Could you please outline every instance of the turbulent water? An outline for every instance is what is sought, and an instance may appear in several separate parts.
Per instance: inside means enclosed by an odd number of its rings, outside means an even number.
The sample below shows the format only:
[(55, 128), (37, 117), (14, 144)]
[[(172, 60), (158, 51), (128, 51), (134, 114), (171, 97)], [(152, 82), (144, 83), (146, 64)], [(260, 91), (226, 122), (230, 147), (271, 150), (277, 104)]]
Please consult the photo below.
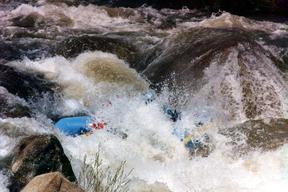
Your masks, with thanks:
[[(26, 91), (13, 89), (13, 75), (0, 77), (1, 85), (0, 93), (7, 96), (9, 103), (20, 103), (32, 111), (30, 116), (13, 118), (1, 115), (0, 158), (7, 156), (12, 150), (20, 136), (38, 133), (53, 133), (59, 137), (66, 153), (71, 160), (75, 175), (79, 173), (79, 167), (85, 156), (92, 160), (99, 148), (105, 164), (116, 168), (122, 161), (127, 161), (126, 171), (132, 169), (130, 191), (140, 191), (209, 192), (236, 191), (243, 192), (286, 191), (288, 186), (288, 145), (283, 145), (273, 150), (252, 150), (243, 155), (238, 155), (233, 145), (227, 144), (232, 140), (219, 133), (220, 130), (251, 120), (273, 118), (288, 118), (288, 91), (287, 87), (288, 25), (274, 21), (260, 21), (230, 14), (226, 12), (211, 15), (190, 9), (174, 10), (164, 9), (159, 11), (148, 7), (134, 9), (126, 8), (111, 8), (93, 5), (70, 6), (63, 4), (51, 4), (45, 1), (39, 1), (33, 4), (21, 4), (12, 2), (0, 5), (1, 64), (14, 70), (25, 78), (23, 86), (35, 86), (35, 90), (29, 98), (20, 95)], [(106, 121), (108, 127), (127, 133), (127, 140), (103, 130), (97, 131), (88, 136), (68, 137), (56, 131), (53, 126), (53, 120), (63, 116), (69, 116), (79, 114), (90, 114)], [(163, 114), (162, 106), (168, 104), (182, 111), (182, 120), (176, 124), (193, 131), (193, 135), (197, 138), (205, 133), (209, 135), (214, 149), (208, 157), (192, 157), (179, 139), (172, 132), (174, 123)], [(149, 88), (149, 83), (160, 84), (164, 89), (154, 102), (147, 104), (143, 101), (143, 95)], [(8, 180), (4, 173), (0, 172), (0, 191), (6, 191)], [(38, 74), (47, 83), (32, 84)], [(205, 125), (198, 127), (199, 121)]]

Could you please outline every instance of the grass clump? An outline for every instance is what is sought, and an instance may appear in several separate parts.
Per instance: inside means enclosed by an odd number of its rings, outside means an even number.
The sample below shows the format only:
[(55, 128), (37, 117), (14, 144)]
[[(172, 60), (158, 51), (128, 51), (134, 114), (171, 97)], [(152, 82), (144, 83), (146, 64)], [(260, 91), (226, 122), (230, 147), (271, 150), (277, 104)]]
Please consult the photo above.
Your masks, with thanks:
[(116, 170), (111, 168), (110, 166), (106, 167), (103, 166), (103, 161), (100, 157), (100, 156), (99, 152), (97, 152), (92, 164), (88, 164), (87, 161), (87, 157), (85, 156), (78, 179), (79, 183), (86, 192), (127, 192), (128, 190), (128, 186), (131, 180), (129, 177), (131, 174), (132, 170), (130, 170), (127, 174), (125, 171), (126, 161), (121, 162), (119, 166), (118, 166)]

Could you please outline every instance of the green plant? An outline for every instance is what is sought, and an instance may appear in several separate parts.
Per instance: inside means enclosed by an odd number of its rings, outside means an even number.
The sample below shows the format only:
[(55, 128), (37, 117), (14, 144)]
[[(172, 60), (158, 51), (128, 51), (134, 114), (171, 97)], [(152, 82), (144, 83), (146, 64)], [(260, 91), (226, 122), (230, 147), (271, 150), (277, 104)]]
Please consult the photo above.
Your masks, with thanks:
[(97, 152), (92, 164), (88, 164), (87, 161), (87, 157), (85, 156), (84, 160), (78, 179), (79, 184), (84, 188), (86, 192), (124, 192), (128, 191), (128, 185), (130, 182), (129, 176), (131, 175), (132, 170), (131, 170), (127, 173), (125, 173), (125, 169), (126, 161), (121, 162), (119, 166), (116, 170), (114, 170), (110, 167), (105, 167), (104, 168), (102, 159), (100, 158), (100, 154), (101, 153)]

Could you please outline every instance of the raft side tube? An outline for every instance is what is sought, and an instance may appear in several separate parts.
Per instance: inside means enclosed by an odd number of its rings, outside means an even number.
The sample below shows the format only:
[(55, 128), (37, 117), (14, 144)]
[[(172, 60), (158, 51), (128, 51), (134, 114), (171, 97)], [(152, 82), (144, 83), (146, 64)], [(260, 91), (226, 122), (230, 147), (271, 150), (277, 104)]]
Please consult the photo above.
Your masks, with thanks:
[(91, 130), (89, 126), (89, 124), (93, 122), (93, 118), (89, 116), (82, 116), (80, 117), (71, 117), (60, 119), (55, 125), (55, 126), (58, 130), (66, 135), (73, 136), (75, 136), (83, 134), (90, 131)]

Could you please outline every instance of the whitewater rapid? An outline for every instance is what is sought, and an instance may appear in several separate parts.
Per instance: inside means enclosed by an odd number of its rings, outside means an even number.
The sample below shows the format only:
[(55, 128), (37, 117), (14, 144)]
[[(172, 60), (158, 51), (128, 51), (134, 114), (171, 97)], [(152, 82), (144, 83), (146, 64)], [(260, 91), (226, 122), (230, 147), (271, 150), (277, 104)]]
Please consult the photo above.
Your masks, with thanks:
[[(143, 95), (147, 89), (147, 83), (131, 69), (124, 67), (125, 63), (113, 55), (100, 52), (88, 52), (80, 55), (75, 59), (67, 60), (62, 57), (55, 57), (37, 61), (26, 60), (19, 62), (13, 62), (9, 64), (22, 70), (28, 70), (32, 73), (44, 73), (46, 78), (60, 85), (62, 98), (57, 105), (60, 109), (55, 109), (62, 115), (68, 115), (80, 111), (87, 111), (108, 123), (108, 128), (115, 128), (119, 131), (125, 132), (129, 136), (125, 140), (104, 130), (96, 131), (91, 135), (87, 136), (69, 137), (61, 134), (54, 130), (51, 122), (47, 127), (35, 126), (35, 121), (31, 126), (40, 130), (51, 132), (59, 136), (67, 156), (71, 158), (73, 167), (76, 175), (80, 172), (79, 167), (85, 156), (91, 161), (99, 149), (105, 164), (116, 168), (122, 161), (127, 161), (126, 171), (133, 169), (132, 176), (132, 184), (142, 181), (146, 185), (134, 185), (130, 191), (144, 191), (154, 184), (155, 189), (161, 183), (171, 191), (179, 192), (188, 191), (236, 191), (242, 192), (267, 191), (276, 190), (282, 192), (288, 187), (288, 163), (288, 145), (272, 152), (254, 152), (243, 157), (234, 159), (231, 146), (226, 145), (227, 138), (217, 133), (218, 129), (229, 125), (224, 112), (224, 118), (219, 110), (202, 101), (202, 108), (189, 106), (182, 112), (182, 126), (194, 131), (196, 136), (200, 136), (205, 133), (209, 134), (216, 149), (206, 158), (197, 157), (192, 159), (181, 141), (171, 133), (175, 124), (163, 114), (162, 106), (168, 103), (167, 95), (163, 94), (153, 102), (147, 105), (143, 99)], [(105, 81), (97, 75), (93, 76), (89, 75), (91, 71), (85, 70), (94, 59), (104, 59), (104, 63), (110, 62), (108, 70), (117, 72), (116, 77), (121, 77), (121, 73), (126, 75), (122, 82), (113, 76)], [(205, 129), (198, 129), (196, 125), (200, 121), (208, 125)], [(10, 141), (3, 136), (1, 142)], [(102, 69), (97, 60), (95, 66)], [(25, 122), (25, 118), (21, 118), (18, 122)], [(200, 100), (196, 96), (196, 101)]]
[[(196, 94), (188, 95), (189, 102), (181, 105), (182, 120), (175, 125), (191, 130), (196, 138), (206, 133), (211, 139), (214, 149), (208, 157), (192, 157), (179, 139), (172, 132), (175, 124), (163, 114), (163, 106), (169, 103), (171, 92), (164, 90), (153, 103), (146, 104), (142, 97), (149, 89), (150, 82), (135, 70), (129, 67), (129, 64), (113, 54), (100, 51), (84, 51), (74, 58), (67, 58), (60, 56), (32, 59), (25, 58), (10, 62), (6, 64), (31, 75), (36, 74), (43, 74), (45, 78), (59, 86), (54, 96), (44, 94), (41, 99), (34, 103), (29, 103), (34, 110), (35, 114), (34, 118), (14, 118), (0, 119), (0, 126), (17, 128), (17, 132), (21, 132), (27, 135), (52, 133), (58, 136), (67, 156), (70, 158), (75, 175), (79, 174), (81, 164), (86, 156), (91, 164), (99, 148), (104, 164), (115, 168), (123, 161), (127, 162), (125, 169), (128, 173), (132, 169), (130, 191), (139, 192), (143, 191), (204, 192), (269, 192), (273, 191), (286, 192), (288, 187), (288, 144), (273, 151), (252, 151), (242, 157), (235, 156), (232, 146), (228, 145), (229, 139), (218, 133), (219, 130), (244, 122), (247, 118), (243, 111), (243, 97), (240, 84), (239, 67), (236, 61), (243, 47), (240, 43), (237, 48), (232, 50), (222, 69), (217, 64), (219, 58), (214, 59), (211, 65), (204, 70), (205, 79), (208, 83)], [(276, 36), (287, 32), (283, 30), (284, 25), (271, 22), (256, 22), (252, 24), (250, 20), (226, 13), (206, 19), (200, 22), (190, 19), (177, 23), (175, 27), (167, 30), (157, 29), (157, 33), (154, 37), (150, 27), (160, 24), (165, 11), (160, 14), (150, 8), (142, 8), (127, 17), (118, 16), (114, 17), (109, 16), (109, 12), (102, 7), (92, 5), (74, 7), (50, 5), (36, 6), (24, 4), (10, 12), (1, 11), (1, 25), (9, 25), (9, 18), (37, 13), (38, 20), (57, 26), (55, 30), (59, 33), (69, 29), (96, 30), (102, 32), (145, 31), (151, 33), (149, 40), (157, 42), (162, 40), (166, 37), (173, 38), (183, 30), (199, 27), (210, 28), (240, 28), (244, 30), (250, 30), (261, 29)], [(251, 84), (255, 83), (255, 87), (262, 84), (270, 85), (261, 90), (254, 89), (261, 101), (263, 92), (267, 93), (268, 97), (272, 86), (275, 90), (271, 103), (280, 100), (280, 107), (274, 109), (264, 102), (261, 114), (256, 118), (275, 117), (287, 118), (287, 92), (285, 80), (274, 76), (279, 73), (267, 56), (259, 54), (263, 62), (259, 64), (260, 69), (255, 68), (255, 61), (259, 58), (247, 54), (245, 58), (250, 62), (249, 74), (254, 78)], [(124, 139), (105, 130), (94, 131), (93, 135), (83, 135), (76, 137), (70, 137), (58, 132), (53, 126), (53, 121), (47, 117), (48, 111), (53, 111), (60, 116), (68, 116), (83, 113), (93, 115), (107, 123), (107, 127), (126, 133), (128, 137)], [(8, 155), (16, 144), (18, 139), (12, 137), (13, 133), (0, 133), (0, 158)], [(224, 81), (230, 83), (231, 95), (236, 101), (234, 114), (223, 106), (223, 103), (230, 107), (227, 101), (221, 97), (220, 88)], [(5, 187), (9, 182), (6, 175), (0, 171), (0, 192), (9, 191)], [(153, 19), (150, 23), (140, 19), (144, 12)], [(200, 122), (205, 124), (200, 128), (196, 125)], [(15, 30), (11, 26), (4, 30)], [(211, 92), (217, 93), (210, 99)], [(190, 12), (184, 8), (181, 13)], [(36, 31), (43, 34), (43, 28)], [(259, 40), (259, 44), (264, 43)]]

